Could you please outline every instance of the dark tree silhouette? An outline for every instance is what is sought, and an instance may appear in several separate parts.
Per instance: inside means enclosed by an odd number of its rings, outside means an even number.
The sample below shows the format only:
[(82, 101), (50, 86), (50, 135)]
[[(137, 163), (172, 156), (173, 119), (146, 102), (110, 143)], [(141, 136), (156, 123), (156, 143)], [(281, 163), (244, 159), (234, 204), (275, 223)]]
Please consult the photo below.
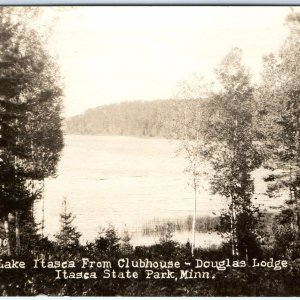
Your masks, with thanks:
[[(38, 198), (41, 191), (39, 184), (44, 178), (55, 175), (57, 165), (63, 145), (63, 137), (61, 127), (61, 102), (62, 92), (59, 74), (56, 64), (44, 47), (42, 39), (35, 30), (31, 29), (28, 19), (20, 14), (18, 10), (2, 6), (0, 18), (0, 112), (1, 116), (0, 123), (0, 199), (1, 217), (4, 221), (7, 235), (9, 239), (9, 227), (8, 214), (14, 215), (16, 241), (15, 253), (19, 253), (21, 245), (20, 236), (20, 211), (32, 206), (34, 201)], [(37, 9), (28, 7), (27, 11), (32, 18), (37, 15)]]
[(68, 203), (66, 198), (64, 198), (62, 204), (63, 210), (61, 214), (60, 215), (60, 231), (55, 235), (56, 241), (58, 246), (64, 249), (71, 249), (75, 248), (79, 246), (79, 239), (81, 235), (76, 229), (77, 228), (73, 226), (73, 222), (75, 218), (72, 213), (68, 211)]

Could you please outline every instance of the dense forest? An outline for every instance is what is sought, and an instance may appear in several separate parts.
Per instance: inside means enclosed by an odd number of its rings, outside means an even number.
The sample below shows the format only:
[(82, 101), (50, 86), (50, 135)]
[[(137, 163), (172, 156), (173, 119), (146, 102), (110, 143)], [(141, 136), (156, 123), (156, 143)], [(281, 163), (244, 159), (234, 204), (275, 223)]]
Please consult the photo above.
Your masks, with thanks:
[[(300, 146), (300, 15), (293, 12), (285, 19), (290, 31), (280, 50), (263, 58), (263, 69), (260, 85), (253, 85), (250, 71), (242, 62), (242, 49), (233, 48), (215, 68), (217, 87), (207, 91), (201, 77), (197, 83), (182, 82), (178, 100), (162, 100), (150, 102), (129, 102), (106, 106), (90, 110), (83, 115), (75, 117), (67, 122), (67, 132), (81, 134), (120, 134), (144, 136), (165, 136), (178, 139), (182, 156), (186, 158), (187, 166), (186, 171), (189, 183), (194, 192), (194, 215), (185, 222), (174, 224), (162, 224), (157, 230), (161, 232), (159, 241), (149, 246), (132, 246), (129, 232), (119, 233), (112, 227), (101, 230), (96, 240), (83, 244), (80, 239), (82, 233), (73, 224), (74, 217), (68, 206), (66, 198), (63, 202), (60, 218), (60, 229), (52, 240), (44, 234), (44, 224), (36, 224), (33, 204), (42, 198), (45, 178), (56, 176), (57, 165), (64, 145), (61, 116), (63, 91), (57, 64), (44, 47), (44, 41), (30, 25), (30, 20), (39, 17), (39, 8), (26, 8), (26, 14), (15, 11), (11, 8), (0, 8), (1, 67), (0, 72), (0, 111), (1, 115), (0, 190), (1, 225), (0, 230), (0, 274), (1, 278), (0, 291), (2, 295), (18, 295), (119, 296), (300, 296), (300, 288)], [(135, 261), (146, 260), (157, 261), (157, 267), (150, 271), (165, 271), (160, 262), (171, 261), (169, 271), (173, 274), (179, 272), (172, 263), (177, 260), (184, 272), (195, 268), (195, 259), (202, 259), (210, 264), (201, 271), (209, 271), (210, 277), (193, 278), (181, 280), (177, 278), (148, 279), (143, 268), (127, 267), (127, 272), (137, 271), (137, 277), (103, 277), (84, 279), (69, 278), (71, 272), (82, 276), (83, 268), (79, 266), (83, 259), (112, 262), (107, 272), (118, 271), (118, 261), (126, 258)], [(269, 185), (265, 192), (271, 199), (281, 195), (285, 201), (274, 215), (264, 213), (253, 202), (256, 185), (252, 172), (263, 167), (269, 174), (263, 178)], [(226, 199), (228, 205), (217, 218), (197, 218), (197, 205), (204, 175), (209, 183), (210, 192)], [(220, 246), (206, 249), (194, 246), (197, 232), (217, 231), (224, 240)], [(193, 236), (192, 241), (182, 245), (173, 239), (173, 231), (180, 228), (192, 230)], [(75, 265), (68, 268), (59, 266), (64, 260), (67, 264), (73, 261)], [(100, 271), (92, 264), (85, 273), (91, 273)], [(54, 267), (42, 267), (52, 261), (57, 261)], [(19, 261), (24, 267), (14, 267)], [(253, 267), (253, 261), (257, 261), (259, 266)], [(151, 227), (143, 231), (151, 233)]]
[(84, 113), (70, 118), (66, 120), (65, 128), (66, 134), (84, 134), (107, 135), (126, 135), (130, 136), (161, 137), (166, 137), (171, 135), (175, 119), (177, 118), (183, 105), (183, 100), (154, 100), (152, 101), (131, 101), (108, 105), (90, 109)]

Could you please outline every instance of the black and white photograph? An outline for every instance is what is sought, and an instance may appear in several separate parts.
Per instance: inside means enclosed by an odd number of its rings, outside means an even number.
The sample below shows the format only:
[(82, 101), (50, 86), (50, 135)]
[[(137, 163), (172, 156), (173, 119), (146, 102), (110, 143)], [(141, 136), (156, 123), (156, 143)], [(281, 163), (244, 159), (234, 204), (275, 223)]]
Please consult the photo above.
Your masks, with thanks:
[(0, 6), (0, 296), (213, 296), (300, 296), (300, 7), (278, 6)]

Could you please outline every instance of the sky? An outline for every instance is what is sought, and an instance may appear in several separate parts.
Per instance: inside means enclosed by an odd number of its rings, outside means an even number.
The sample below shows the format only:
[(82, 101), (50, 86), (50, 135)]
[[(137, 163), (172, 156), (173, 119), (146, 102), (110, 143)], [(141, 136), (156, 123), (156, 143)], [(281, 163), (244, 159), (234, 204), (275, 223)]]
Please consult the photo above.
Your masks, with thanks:
[(243, 61), (251, 69), (254, 81), (258, 81), (263, 56), (278, 50), (289, 32), (284, 23), (286, 15), (291, 11), (289, 7), (208, 7), (152, 6), (138, 7), (134, 6), (104, 7), (78, 7), (59, 11), (50, 7), (45, 8), (44, 20), (50, 17), (57, 17), (48, 46), (57, 59), (65, 84), (64, 113), (66, 117), (82, 113), (89, 108), (122, 101), (166, 99), (174, 97), (178, 81), (190, 79), (193, 73), (201, 74), (207, 82), (214, 81), (214, 70), (229, 51), (236, 46), (243, 50)]

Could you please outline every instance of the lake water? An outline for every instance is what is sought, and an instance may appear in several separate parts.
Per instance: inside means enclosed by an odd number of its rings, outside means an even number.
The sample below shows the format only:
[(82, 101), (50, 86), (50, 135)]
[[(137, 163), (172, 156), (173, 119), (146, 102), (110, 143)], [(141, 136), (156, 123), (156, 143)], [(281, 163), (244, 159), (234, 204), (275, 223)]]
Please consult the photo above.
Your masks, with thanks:
[[(145, 222), (155, 218), (170, 219), (184, 218), (193, 214), (194, 201), (193, 196), (193, 190), (187, 183), (187, 176), (184, 172), (186, 165), (185, 159), (176, 155), (177, 144), (163, 139), (110, 136), (99, 136), (67, 135), (65, 139), (65, 147), (58, 168), (58, 174), (57, 178), (45, 180), (44, 210), (45, 214), (45, 232), (51, 236), (59, 230), (59, 215), (63, 198), (67, 197), (70, 209), (76, 217), (74, 223), (82, 234), (83, 240), (91, 240), (96, 237), (100, 227), (115, 226), (121, 233), (125, 228), (132, 234), (133, 244), (151, 244), (157, 237), (141, 237), (139, 230)], [(201, 191), (197, 205), (197, 215), (209, 215), (218, 214), (226, 204), (220, 197), (210, 195), (208, 189), (204, 187)], [(280, 203), (280, 199), (276, 199), (276, 203), (263, 195), (266, 185), (261, 179), (267, 172), (263, 170), (258, 170), (255, 175), (257, 188), (255, 197), (258, 202), (268, 209), (272, 205)], [(220, 242), (220, 238), (216, 234), (197, 234), (197, 244), (201, 246)], [(182, 241), (191, 239), (191, 232), (175, 234), (175, 239)], [(42, 200), (36, 206), (36, 213), (39, 220), (41, 220)]]

